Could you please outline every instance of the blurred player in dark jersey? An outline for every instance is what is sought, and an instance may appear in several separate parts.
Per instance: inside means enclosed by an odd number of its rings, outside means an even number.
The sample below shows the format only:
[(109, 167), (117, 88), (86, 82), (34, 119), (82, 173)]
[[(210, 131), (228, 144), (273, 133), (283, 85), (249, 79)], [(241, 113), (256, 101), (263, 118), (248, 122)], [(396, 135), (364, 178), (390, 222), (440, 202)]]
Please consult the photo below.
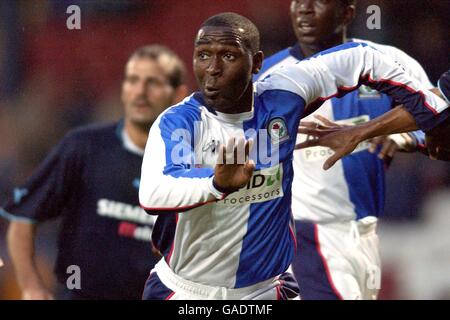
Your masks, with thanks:
[[(140, 171), (144, 149), (150, 127), (159, 114), (169, 106), (181, 100), (188, 92), (184, 83), (185, 69), (180, 59), (170, 50), (157, 44), (139, 48), (133, 53), (126, 64), (121, 94), (125, 115), (124, 119), (116, 123), (88, 126), (69, 132), (52, 151), (24, 185), (14, 190), (8, 203), (0, 210), (0, 214), (11, 221), (8, 231), (8, 245), (23, 299), (53, 299), (56, 295), (45, 287), (36, 267), (34, 253), (35, 229), (42, 222), (61, 215), (62, 223), (59, 233), (58, 250), (55, 271), (62, 288), (55, 298), (68, 299), (140, 299), (145, 281), (156, 260), (152, 253), (150, 241), (154, 218), (148, 215), (139, 207), (138, 194)], [(74, 274), (74, 270), (80, 270), (78, 288), (66, 288), (67, 278)]]

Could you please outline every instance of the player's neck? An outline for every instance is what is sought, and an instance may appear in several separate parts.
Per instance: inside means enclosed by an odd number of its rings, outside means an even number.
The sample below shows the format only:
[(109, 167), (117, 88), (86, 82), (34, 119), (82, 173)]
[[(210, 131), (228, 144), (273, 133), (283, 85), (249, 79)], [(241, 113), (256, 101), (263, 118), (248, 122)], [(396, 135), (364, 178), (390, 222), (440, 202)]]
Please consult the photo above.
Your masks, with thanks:
[(320, 42), (312, 44), (299, 42), (299, 45), (302, 52), (305, 58), (307, 58), (320, 52), (344, 43), (347, 41), (346, 32), (340, 32), (335, 34), (334, 34)]
[(245, 91), (237, 102), (232, 106), (224, 108), (213, 108), (217, 111), (222, 113), (231, 114), (236, 114), (241, 113), (248, 112), (252, 110), (253, 100), (253, 84), (254, 83), (250, 82)]
[(129, 137), (132, 142), (137, 146), (142, 149), (144, 149), (148, 138), (148, 134), (150, 127), (151, 126), (140, 126), (131, 122), (130, 120), (125, 120), (124, 130)]

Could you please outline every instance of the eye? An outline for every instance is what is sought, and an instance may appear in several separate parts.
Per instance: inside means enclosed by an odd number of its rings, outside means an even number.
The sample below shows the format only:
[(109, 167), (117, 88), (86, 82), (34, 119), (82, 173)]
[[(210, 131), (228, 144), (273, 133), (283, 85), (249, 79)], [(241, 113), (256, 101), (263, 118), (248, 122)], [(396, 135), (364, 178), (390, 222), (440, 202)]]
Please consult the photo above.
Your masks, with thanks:
[(229, 53), (225, 53), (224, 56), (223, 56), (225, 60), (229, 61), (233, 61), (237, 58), (236, 57), (234, 54), (227, 52)]
[(205, 60), (209, 58), (209, 54), (206, 52), (202, 51), (197, 54), (199, 55), (197, 55), (200, 60)]
[(128, 76), (126, 79), (127, 82), (131, 84), (136, 84), (138, 81), (139, 80), (138, 77), (134, 76)]

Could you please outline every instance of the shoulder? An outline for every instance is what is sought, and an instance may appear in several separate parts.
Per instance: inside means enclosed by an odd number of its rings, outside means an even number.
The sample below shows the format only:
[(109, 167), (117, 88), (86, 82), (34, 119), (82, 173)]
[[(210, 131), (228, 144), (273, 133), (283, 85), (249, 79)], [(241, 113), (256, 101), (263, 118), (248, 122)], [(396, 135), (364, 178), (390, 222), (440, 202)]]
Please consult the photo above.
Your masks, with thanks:
[(404, 68), (407, 73), (429, 87), (434, 87), (431, 83), (425, 71), (419, 62), (415, 59), (402, 50), (396, 47), (389, 45), (381, 44), (366, 40), (356, 39), (352, 39), (353, 42), (364, 43), (388, 56), (394, 60)]
[(290, 53), (289, 48), (286, 48), (265, 59), (264, 59), (262, 67), (260, 71), (254, 78), (255, 80), (264, 78), (266, 76), (272, 71), (280, 66), (284, 64), (284, 62), (290, 58), (294, 61), (296, 61), (296, 59), (290, 55)]
[(374, 42), (366, 40), (357, 39), (353, 39), (351, 40), (355, 43), (360, 43), (365, 44), (389, 56), (395, 60), (399, 63), (404, 67), (410, 67), (409, 64), (412, 63), (415, 65), (420, 65), (419, 64), (416, 60), (406, 53), (400, 49), (396, 47), (389, 45), (381, 44)]
[(177, 127), (182, 128), (188, 126), (190, 127), (195, 121), (201, 121), (201, 109), (202, 105), (198, 98), (196, 92), (187, 97), (179, 103), (170, 107), (160, 114), (154, 124), (155, 125), (160, 127), (164, 126), (168, 126), (171, 128)]
[(286, 68), (282, 67), (271, 73), (266, 77), (262, 80), (258, 81), (254, 83), (256, 95), (259, 99), (267, 100), (270, 96), (272, 99), (277, 97), (279, 98), (286, 95), (290, 96), (294, 95), (298, 97), (303, 97), (303, 91), (301, 87), (298, 83), (298, 77), (301, 77), (301, 74), (295, 74), (296, 79), (291, 75), (289, 71), (292, 67), (288, 67), (289, 70), (283, 70)]
[(108, 139), (115, 138), (116, 132), (121, 125), (120, 121), (115, 123), (102, 123), (94, 124), (78, 127), (69, 131), (64, 137), (63, 140), (67, 143), (86, 143), (91, 142), (95, 143), (98, 139)]
[(260, 73), (264, 72), (268, 69), (278, 64), (285, 59), (290, 56), (289, 48), (286, 48), (264, 59), (263, 66)]
[(104, 123), (92, 124), (75, 128), (71, 130), (62, 138), (57, 147), (58, 152), (61, 152), (69, 156), (76, 155), (76, 157), (80, 157), (84, 154), (90, 154), (93, 149), (98, 150), (103, 147), (108, 148), (116, 144), (119, 140), (119, 135), (118, 131), (122, 124), (120, 121), (115, 123)]

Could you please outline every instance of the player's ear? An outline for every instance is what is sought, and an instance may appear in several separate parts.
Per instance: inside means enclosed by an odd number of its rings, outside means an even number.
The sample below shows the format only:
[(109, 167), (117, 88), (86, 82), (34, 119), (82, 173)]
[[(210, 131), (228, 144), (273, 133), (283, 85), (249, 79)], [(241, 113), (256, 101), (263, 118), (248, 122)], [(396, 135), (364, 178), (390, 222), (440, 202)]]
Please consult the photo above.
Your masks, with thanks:
[(184, 84), (183, 84), (175, 88), (175, 92), (174, 99), (175, 99), (174, 103), (177, 103), (181, 101), (188, 95), (189, 91), (188, 86)]
[(255, 74), (259, 73), (260, 69), (261, 71), (263, 61), (264, 59), (264, 55), (262, 51), (257, 51), (253, 56), (253, 66), (252, 73)]

